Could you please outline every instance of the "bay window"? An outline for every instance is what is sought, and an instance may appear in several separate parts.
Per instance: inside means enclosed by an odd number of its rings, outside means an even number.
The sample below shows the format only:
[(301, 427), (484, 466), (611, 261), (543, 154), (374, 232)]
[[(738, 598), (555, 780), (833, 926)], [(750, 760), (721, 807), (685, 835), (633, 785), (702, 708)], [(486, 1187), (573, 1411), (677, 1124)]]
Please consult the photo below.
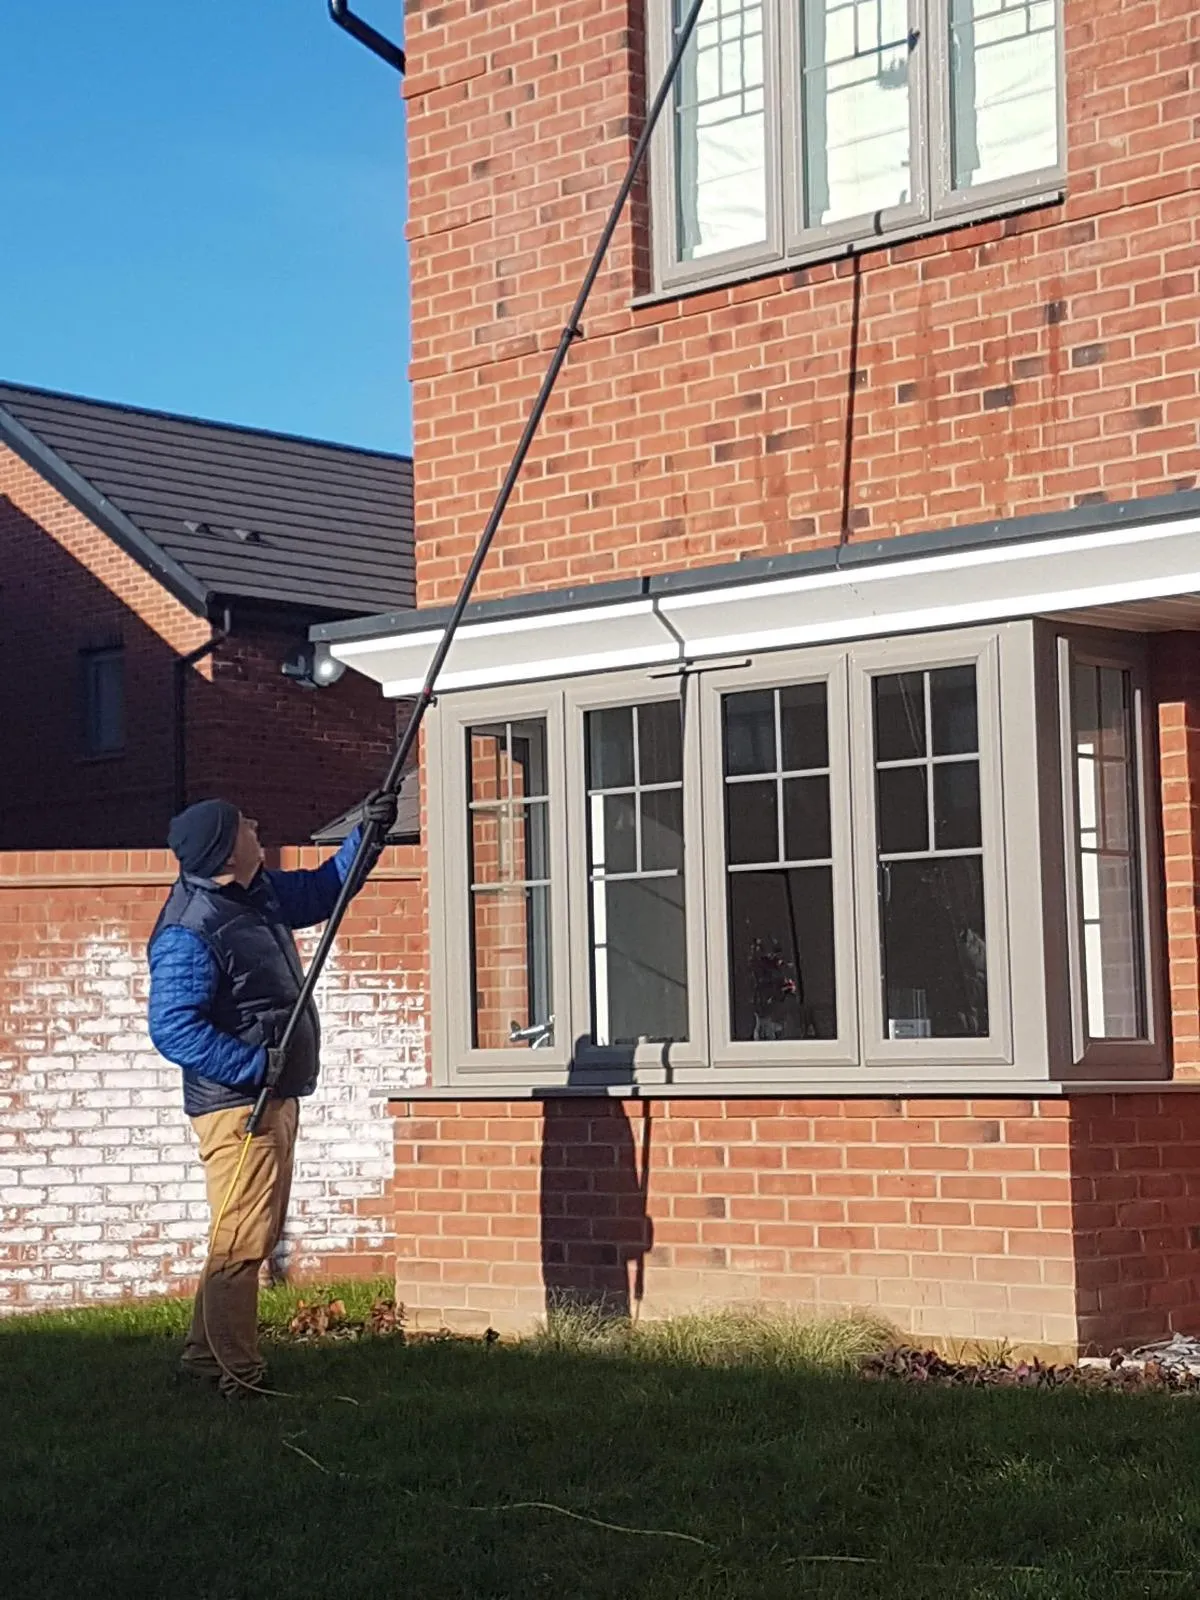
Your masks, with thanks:
[[(666, 288), (830, 253), (843, 247), (950, 225), (1058, 195), (1063, 184), (1060, 0), (706, 0), (683, 63), (653, 160), (653, 208), (657, 287)], [(650, 78), (658, 80), (688, 5), (687, 0), (652, 0)]]
[(635, 1085), (752, 1093), (754, 1086), (987, 1088), (1115, 1069), (1149, 1076), (1164, 1059), (1158, 992), (1155, 887), (1146, 866), (1152, 828), (1144, 699), (1137, 651), (1033, 621), (829, 649), (782, 650), (683, 673), (649, 670), (442, 696), (433, 719), (430, 752), (436, 1063), (446, 1087), (480, 1077), (509, 1089)]

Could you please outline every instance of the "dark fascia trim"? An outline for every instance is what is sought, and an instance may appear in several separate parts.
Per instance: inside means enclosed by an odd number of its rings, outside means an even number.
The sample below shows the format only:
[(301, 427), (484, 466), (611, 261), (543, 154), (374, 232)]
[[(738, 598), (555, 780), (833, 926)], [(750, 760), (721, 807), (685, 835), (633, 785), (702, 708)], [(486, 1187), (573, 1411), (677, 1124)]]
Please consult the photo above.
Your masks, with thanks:
[(150, 539), (126, 514), (105, 498), (94, 486), (0, 404), (0, 442), (7, 444), (14, 452), (96, 526), (100, 528), (194, 614), (208, 618), (214, 598), (208, 589)]
[[(856, 542), (610, 582), (480, 602), (468, 607), (463, 622), (495, 621), (695, 591), (733, 587), (769, 579), (822, 573), (993, 545), (1015, 544), (1182, 518), (1200, 513), (1200, 490), (1185, 490), (1166, 495), (1079, 507), (862, 542)], [(368, 639), (443, 628), (449, 619), (451, 607), (406, 611), (313, 627), (309, 637), (330, 642)]]
[[(472, 603), (464, 614), (463, 623), (493, 621), (529, 615), (533, 616), (648, 597), (652, 580), (642, 577), (606, 582)], [(395, 611), (354, 621), (317, 625), (309, 633), (313, 641), (359, 640), (442, 628), (449, 619), (452, 607), (443, 607), (435, 609)]]

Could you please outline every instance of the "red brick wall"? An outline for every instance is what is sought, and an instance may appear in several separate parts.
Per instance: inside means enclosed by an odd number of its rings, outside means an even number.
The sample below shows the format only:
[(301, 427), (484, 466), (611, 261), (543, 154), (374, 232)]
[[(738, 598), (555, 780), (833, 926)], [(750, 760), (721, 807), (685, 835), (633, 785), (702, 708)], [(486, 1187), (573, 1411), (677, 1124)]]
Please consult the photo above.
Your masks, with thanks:
[(282, 674), (281, 665), (306, 635), (303, 625), (272, 628), (260, 623), (237, 627), (235, 635), (215, 651), (208, 680), (194, 675), (189, 688), (188, 719), (189, 738), (188, 789), (190, 799), (216, 794), (229, 797), (260, 821), (264, 843), (297, 844), (352, 805), (383, 780), (396, 736), (397, 704), (381, 698), (377, 685), (350, 671), (335, 684), (317, 691), (304, 690)]
[[(144, 944), (172, 876), (166, 852), (61, 852), (0, 858), (0, 1313), (188, 1289), (203, 1258), (207, 1215), (193, 1137), (182, 1111), (178, 1071), (156, 1055), (146, 1035)], [(382, 1091), (423, 1076), (426, 955), (419, 910), (422, 887), (411, 851), (392, 851), (353, 905), (318, 993), (324, 1032), (322, 1085), (305, 1105), (284, 1266), (299, 1276), (390, 1272), (394, 1254), (388, 1186), (392, 1167), (392, 1131)], [(282, 865), (316, 864), (317, 852), (288, 851)]]
[(1200, 1326), (1200, 1274), (1194, 1252), (1200, 1221), (1200, 1096), (1181, 1092), (1038, 1100), (822, 1099), (402, 1103), (397, 1106), (395, 1199), (398, 1291), (419, 1323), (525, 1328), (558, 1299), (577, 1297), (653, 1317), (715, 1304), (764, 1304), (809, 1310), (864, 1306), (881, 1311), (907, 1333), (944, 1340), (1001, 1339), (1038, 1347), (1103, 1349)]
[[(1066, 0), (1068, 197), (1066, 204), (862, 256), (857, 385), (848, 463), (846, 425), (854, 267), (845, 260), (631, 311), (641, 238), (625, 219), (516, 500), (479, 593), (496, 595), (826, 543), (842, 534), (871, 538), (1192, 486), (1200, 469), (1196, 355), (1200, 169), (1196, 141), (1200, 15), (1189, 0)], [(448, 600), (468, 559), (630, 151), (630, 94), (641, 63), (640, 2), (580, 0), (554, 7), (410, 0), (406, 22), (415, 439), (421, 604)]]
[(1200, 635), (1179, 633), (1156, 638), (1153, 645), (1153, 667), (1158, 708), (1165, 885), (1174, 1072), (1177, 1077), (1200, 1078), (1200, 808)]
[[(0, 848), (159, 845), (171, 811), (173, 776), (171, 661), (206, 640), (210, 630), (16, 456), (0, 446), (0, 724), (4, 730), (6, 762), (0, 789)], [(117, 638), (125, 642), (126, 720), (131, 740), (127, 755), (89, 761), (83, 756), (79, 692), (79, 650)]]
[[(15, 455), (0, 448), (0, 724), (5, 729), (6, 773), (0, 792), (0, 849), (155, 848), (162, 844), (174, 805), (174, 662), (211, 636), (210, 624), (194, 616)], [(395, 708), (381, 700), (375, 687), (351, 672), (330, 688), (307, 692), (282, 675), (281, 664), (307, 636), (305, 620), (273, 623), (236, 617), (234, 635), (187, 674), (188, 797), (225, 794), (261, 820), (264, 839), (279, 846), (298, 843), (360, 799), (385, 771), (395, 729)], [(118, 756), (88, 759), (83, 753), (80, 711), (79, 651), (116, 640), (124, 644), (127, 750)]]

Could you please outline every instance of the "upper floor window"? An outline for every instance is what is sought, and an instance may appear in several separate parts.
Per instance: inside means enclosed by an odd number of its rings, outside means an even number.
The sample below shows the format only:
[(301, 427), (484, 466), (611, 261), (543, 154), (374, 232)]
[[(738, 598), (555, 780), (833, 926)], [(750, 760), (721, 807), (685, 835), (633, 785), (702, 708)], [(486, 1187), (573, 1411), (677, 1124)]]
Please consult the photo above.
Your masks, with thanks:
[(117, 754), (125, 748), (125, 729), (124, 655), (122, 647), (118, 646), (86, 650), (81, 653), (82, 693), (82, 730), (84, 754), (90, 757)]
[[(655, 168), (654, 219), (658, 281), (664, 287), (836, 252), (839, 248), (981, 217), (1019, 202), (1047, 197), (1062, 186), (1060, 0), (706, 0), (675, 89), (672, 114)], [(660, 70), (689, 0), (655, 0), (654, 65)]]

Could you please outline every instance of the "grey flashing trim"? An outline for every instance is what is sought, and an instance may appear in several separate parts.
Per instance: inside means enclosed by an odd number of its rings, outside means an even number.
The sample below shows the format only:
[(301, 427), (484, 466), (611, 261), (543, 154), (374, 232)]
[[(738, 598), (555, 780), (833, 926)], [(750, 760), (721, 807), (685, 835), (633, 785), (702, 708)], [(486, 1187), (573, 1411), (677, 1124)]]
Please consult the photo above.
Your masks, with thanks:
[(110, 537), (194, 614), (207, 618), (213, 601), (212, 593), (169, 556), (87, 480), (6, 409), (0, 405), (0, 441), (8, 444), (21, 459), (55, 488), (79, 511)]
[(499, 1082), (453, 1086), (384, 1089), (381, 1097), (391, 1101), (540, 1101), (556, 1099), (617, 1098), (636, 1100), (735, 1100), (740, 1098), (778, 1100), (921, 1099), (1058, 1099), (1074, 1093), (1157, 1092), (1167, 1083), (1128, 1082), (1089, 1083), (1086, 1087), (1047, 1079), (981, 1082), (965, 1078), (922, 1082), (871, 1079), (860, 1085), (815, 1085), (733, 1081), (728, 1079), (712, 1084), (582, 1083), (542, 1086)]
[[(477, 602), (466, 611), (463, 622), (482, 622), (552, 614), (560, 611), (637, 599), (737, 586), (770, 578), (822, 573), (852, 566), (876, 565), (958, 550), (965, 551), (993, 544), (1014, 544), (1200, 515), (1200, 489), (1159, 496), (1086, 506), (867, 541), (861, 541), (629, 579)], [(313, 626), (309, 636), (314, 641), (356, 641), (443, 628), (450, 617), (450, 606), (426, 610), (418, 609)]]
[(648, 592), (652, 596), (728, 586), (771, 578), (830, 571), (851, 566), (875, 565), (995, 544), (1014, 544), (1185, 517), (1200, 513), (1200, 490), (1187, 490), (1164, 496), (1080, 507), (868, 541), (853, 542), (650, 577)]
[[(643, 577), (608, 581), (601, 583), (476, 602), (468, 607), (463, 618), (464, 623), (509, 620), (526, 616), (541, 616), (561, 611), (647, 598), (653, 580)], [(309, 636), (312, 641), (362, 640), (441, 629), (449, 621), (453, 607), (445, 606), (424, 610), (416, 609), (347, 621), (314, 625)]]

